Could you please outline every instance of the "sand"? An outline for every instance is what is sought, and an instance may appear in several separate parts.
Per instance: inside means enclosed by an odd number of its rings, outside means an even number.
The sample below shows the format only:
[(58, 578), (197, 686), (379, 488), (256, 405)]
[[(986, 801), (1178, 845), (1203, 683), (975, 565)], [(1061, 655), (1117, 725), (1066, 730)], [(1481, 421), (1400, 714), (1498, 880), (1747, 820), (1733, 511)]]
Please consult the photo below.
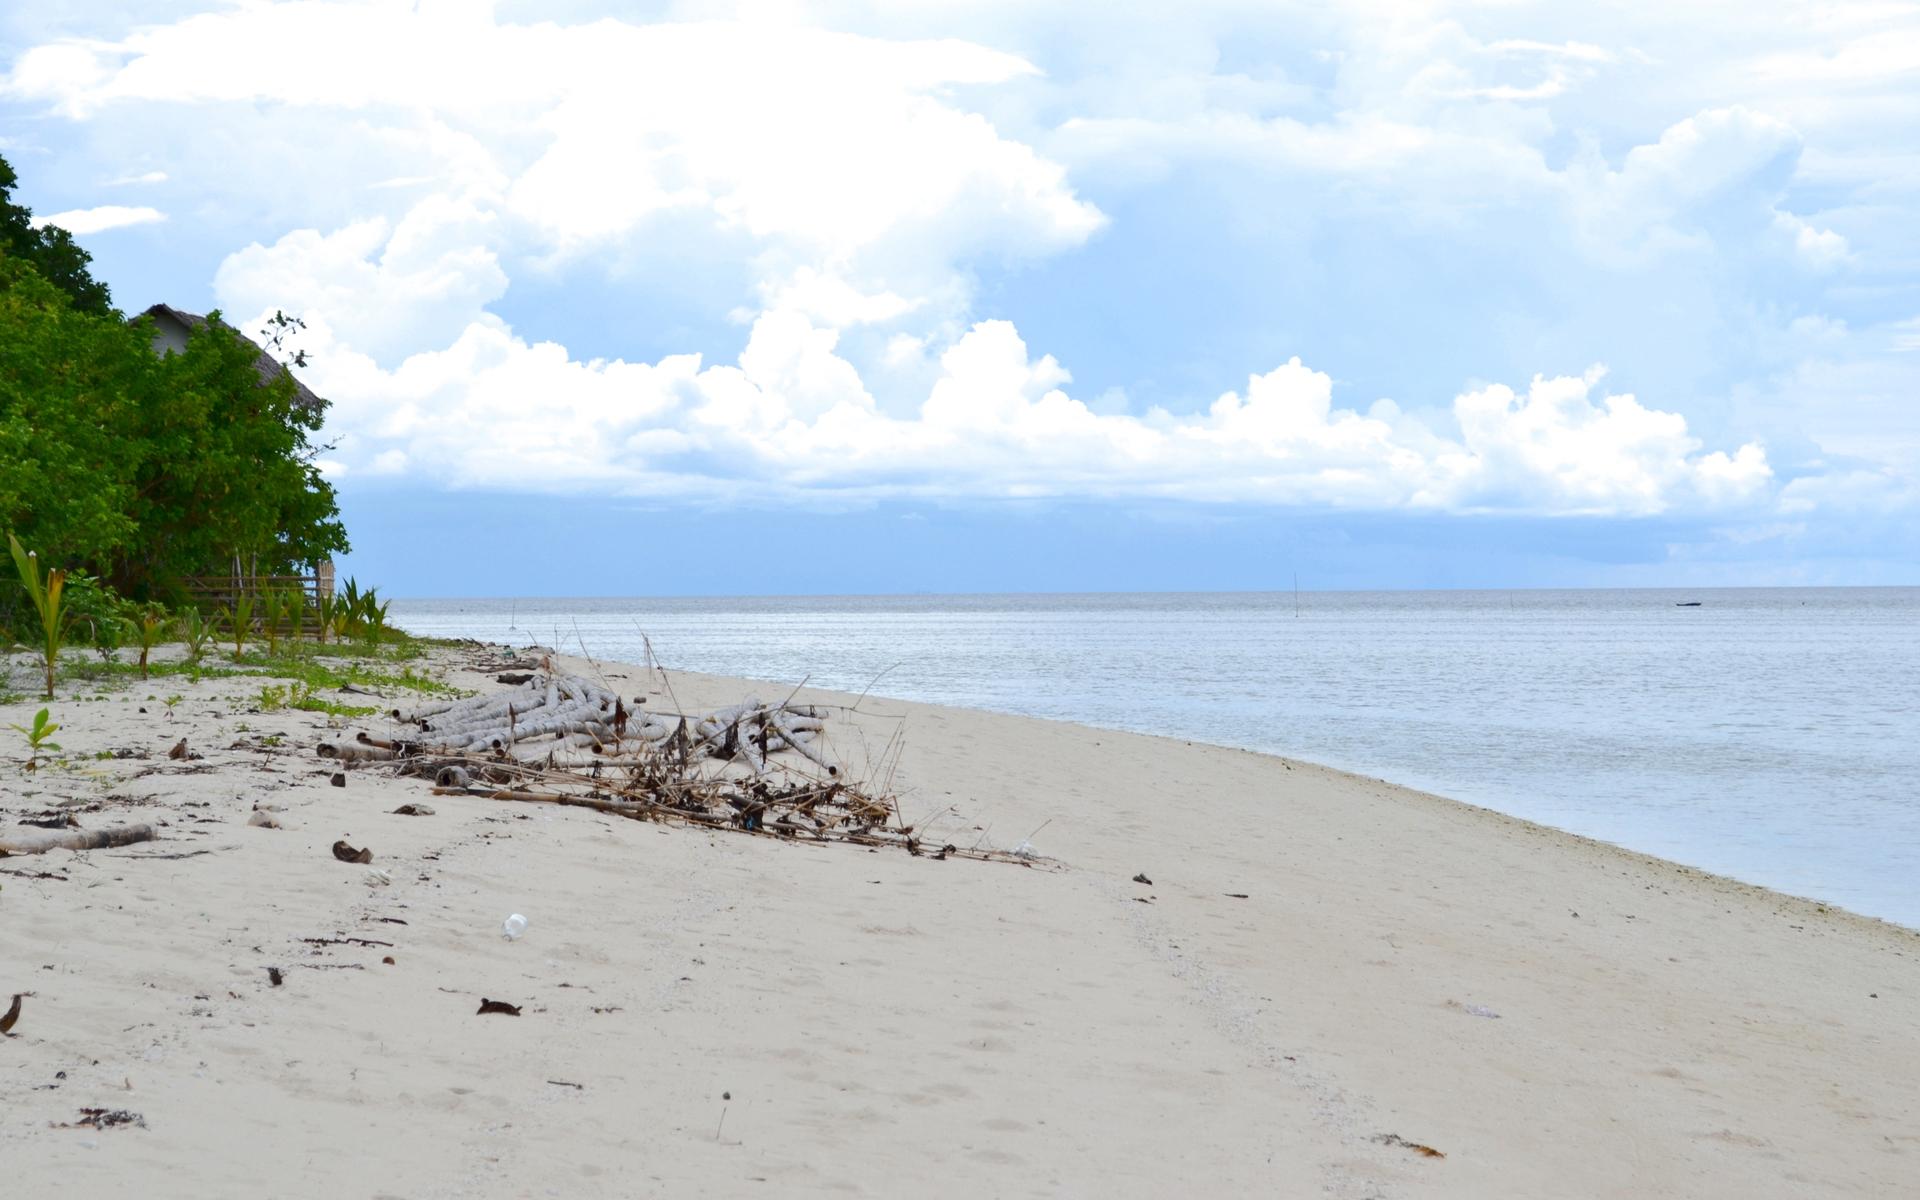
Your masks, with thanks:
[[(248, 712), (257, 684), (167, 680), (55, 702), (66, 763), (24, 772), (24, 742), (0, 743), (4, 823), (64, 801), (105, 802), (82, 825), (160, 820), (164, 839), (123, 849), (0, 859), (0, 998), (30, 990), (13, 1036), (0, 1040), (0, 1150), (8, 1196), (505, 1196), (1896, 1196), (1920, 1191), (1920, 934), (1376, 781), (1269, 756), (1056, 723), (868, 698), (831, 736), (856, 769), (903, 731), (897, 783), (906, 813), (1006, 848), (1029, 836), (1052, 868), (928, 859), (633, 822), (591, 812), (430, 795), (425, 783), (358, 769), (337, 789), (311, 746), (331, 733), (323, 715)], [(683, 707), (717, 707), (774, 685), (675, 674)], [(601, 664), (616, 686), (664, 706), (658, 682), (636, 667)], [(137, 1112), (145, 1125), (67, 1129), (87, 1107)], [(333, 859), (338, 838), (375, 852), (371, 868)], [(475, 1014), (483, 997), (523, 1006), (520, 1017)], [(28, 721), (37, 702), (0, 706), (0, 724)], [(493, 686), (435, 650), (450, 679)], [(246, 824), (256, 805), (274, 807), (280, 830)], [(514, 911), (531, 923), (518, 942), (499, 932)], [(163, 757), (182, 735), (204, 760)], [(434, 816), (394, 815), (405, 802), (430, 803)]]

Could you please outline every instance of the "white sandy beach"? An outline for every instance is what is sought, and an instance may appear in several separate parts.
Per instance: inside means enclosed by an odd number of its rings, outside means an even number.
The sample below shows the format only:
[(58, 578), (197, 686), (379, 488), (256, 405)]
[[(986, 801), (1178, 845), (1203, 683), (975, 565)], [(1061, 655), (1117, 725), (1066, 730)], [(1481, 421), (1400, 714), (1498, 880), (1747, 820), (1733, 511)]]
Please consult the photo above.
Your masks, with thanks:
[[(1703, 1197), (1906, 1196), (1920, 1190), (1920, 934), (1365, 778), (1249, 752), (869, 697), (829, 738), (856, 771), (904, 728), (897, 787), (909, 818), (951, 808), (944, 827), (1008, 847), (1027, 837), (1057, 868), (929, 859), (624, 820), (587, 811), (433, 795), (426, 782), (363, 767), (336, 789), (313, 744), (337, 735), (318, 714), (242, 712), (257, 683), (169, 679), (53, 704), (68, 765), (23, 771), (24, 742), (7, 742), (0, 778), (5, 823), (77, 798), (82, 827), (164, 821), (163, 839), (125, 848), (0, 860), (0, 1000), (28, 991), (14, 1035), (0, 1040), (0, 1142), (9, 1196), (998, 1196)], [(674, 674), (673, 692), (689, 711), (777, 693), (778, 685)], [(641, 668), (599, 664), (614, 685), (660, 708), (668, 698)], [(63, 1128), (86, 1107), (137, 1112), (145, 1126)], [(371, 849), (389, 887), (328, 851), (339, 838)], [(440, 648), (433, 656), (463, 687), (498, 687)], [(483, 996), (524, 1006), (519, 1018), (475, 1014)], [(276, 807), (281, 830), (248, 826), (255, 805)], [(0, 707), (0, 725), (31, 720), (29, 701)], [(518, 942), (499, 933), (513, 911), (531, 922)], [(164, 757), (183, 735), (204, 761)], [(433, 816), (394, 815), (405, 802), (430, 803)], [(146, 696), (184, 693), (172, 716)], [(151, 757), (94, 760), (122, 747)]]

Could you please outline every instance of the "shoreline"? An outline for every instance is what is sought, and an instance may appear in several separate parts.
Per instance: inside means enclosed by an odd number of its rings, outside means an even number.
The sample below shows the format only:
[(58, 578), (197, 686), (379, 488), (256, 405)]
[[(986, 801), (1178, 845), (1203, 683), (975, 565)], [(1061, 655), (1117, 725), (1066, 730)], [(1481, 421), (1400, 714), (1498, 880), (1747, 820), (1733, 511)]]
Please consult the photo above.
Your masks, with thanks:
[[(463, 600), (412, 606), (396, 619), (423, 632), (549, 643), (639, 660), (643, 625), (667, 664), (860, 690), (867, 686), (903, 698), (1235, 746), (1321, 764), (1475, 804), (1743, 881), (1917, 928), (1920, 911), (1906, 877), (1920, 868), (1920, 816), (1904, 799), (1916, 782), (1911, 756), (1900, 754), (1900, 671), (1918, 649), (1907, 620), (1920, 593), (1886, 588), (1800, 607), (1792, 592), (1724, 605), (1704, 618), (1636, 595), (1575, 590), (1510, 616), (1504, 594), (1484, 610), (1431, 592), (1363, 596), (1297, 623), (1243, 599), (1122, 595), (1099, 601), (1036, 597), (954, 602), (975, 615), (944, 615), (946, 599), (667, 602), (561, 599), (518, 603), (519, 631), (509, 632), (510, 602)], [(1836, 637), (1855, 647), (1821, 677), (1792, 666)], [(1482, 695), (1485, 712), (1452, 702), (1456, 695)], [(1738, 647), (1756, 639), (1774, 651), (1748, 655)], [(1857, 649), (1890, 638), (1869, 661)]]
[[(1248, 746), (1096, 724), (1088, 722), (978, 706), (946, 704), (877, 692), (859, 693), (865, 700), (983, 715), (1056, 726), (1083, 732), (1142, 738), (1236, 754), (1245, 754), (1392, 789), (1407, 797), (1453, 807), (1560, 838), (1597, 852), (1618, 854), (1655, 870), (1674, 870), (1720, 886), (1790, 903), (1824, 914), (1837, 914), (1871, 927), (1880, 926), (1920, 939), (1920, 927), (1856, 911), (1841, 903), (1779, 889), (1525, 817), (1414, 785), (1340, 766)], [(745, 676), (731, 676), (666, 668), (670, 675), (684, 674), (705, 680), (726, 680), (756, 688), (771, 696), (793, 689), (794, 684)], [(835, 689), (805, 687), (807, 693), (853, 698), (856, 694)], [(561, 657), (591, 665), (600, 660), (576, 655)], [(605, 660), (614, 665), (642, 669), (639, 665)]]
[[(902, 810), (1008, 847), (1027, 836), (1063, 869), (918, 858), (452, 796), (366, 766), (334, 788), (314, 741), (339, 736), (319, 713), (245, 711), (256, 684), (227, 678), (55, 702), (74, 765), (31, 779), (0, 763), (7, 822), (65, 789), (106, 807), (81, 822), (168, 821), (156, 844), (0, 861), (0, 963), (27, 966), (32, 995), (0, 1058), (1, 1134), (29, 1189), (110, 1190), (144, 1174), (186, 1194), (242, 1192), (270, 1177), (285, 1194), (473, 1195), (798, 1194), (1163, 1194), (1202, 1178), (1224, 1192), (1354, 1196), (1891, 1194), (1920, 1157), (1920, 1052), (1902, 1032), (1920, 1022), (1920, 933), (1447, 798), (1279, 756), (1077, 724), (872, 697), (828, 724), (833, 751), (858, 774), (905, 727), (896, 769)], [(790, 690), (760, 681), (669, 671), (680, 704), (692, 711)], [(60, 1130), (86, 1105), (140, 1112), (146, 1128)], [(637, 665), (598, 661), (608, 681), (660, 705), (658, 681)], [(464, 687), (500, 686), (461, 667), (471, 649), (433, 646), (427, 664)], [(337, 862), (327, 848), (341, 837), (374, 850), (372, 867)], [(157, 757), (187, 727), (204, 761)], [(525, 1006), (522, 1018), (473, 1015), (482, 997)], [(185, 692), (171, 721), (138, 697)], [(521, 941), (499, 937), (509, 911), (532, 921)], [(803, 700), (843, 704), (853, 695), (804, 689)], [(259, 804), (282, 828), (246, 827)], [(147, 759), (92, 759), (119, 746)], [(328, 1171), (285, 1174), (310, 1158)]]
[(1145, 738), (1224, 752), (1249, 755), (1391, 789), (1404, 798), (1461, 809), (1495, 821), (1561, 839), (1594, 852), (1616, 854), (1654, 871), (1672, 870), (1715, 885), (1857, 921), (1868, 927), (1879, 926), (1920, 939), (1920, 927), (1856, 911), (1840, 903), (1782, 890), (1522, 816), (1410, 784), (1334, 765), (1244, 746), (1106, 726), (995, 709), (950, 705), (872, 694), (869, 699), (984, 714), (1065, 727), (1087, 732)]

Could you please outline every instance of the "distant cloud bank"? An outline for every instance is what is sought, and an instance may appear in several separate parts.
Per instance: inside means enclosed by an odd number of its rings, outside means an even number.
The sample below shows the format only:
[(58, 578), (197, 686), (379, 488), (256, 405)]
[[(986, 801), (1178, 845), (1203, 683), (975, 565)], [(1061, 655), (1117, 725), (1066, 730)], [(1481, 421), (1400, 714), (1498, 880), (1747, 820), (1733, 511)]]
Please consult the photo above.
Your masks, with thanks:
[[(1698, 518), (1725, 546), (1757, 547), (1848, 514), (1912, 512), (1920, 492), (1919, 148), (1907, 134), (1920, 117), (1897, 50), (1920, 39), (1920, 17), (1878, 4), (1798, 7), (1755, 29), (1744, 6), (1627, 4), (1591, 14), (1536, 6), (1243, 4), (1204, 2), (1089, 25), (1073, 5), (960, 5), (938, 17), (795, 4), (776, 20), (687, 19), (504, 23), (488, 5), (368, 3), (257, 3), (16, 49), (0, 82), (0, 101), (74, 131), (93, 161), (87, 186), (167, 186), (170, 237), (194, 241), (218, 303), (240, 324), (278, 308), (305, 316), (313, 386), (333, 398), (329, 474), (540, 492), (762, 499), (1109, 497), (1415, 513)], [(168, 219), (156, 208), (103, 205), (43, 217), (82, 236)], [(642, 350), (573, 330), (638, 327), (655, 340)]]

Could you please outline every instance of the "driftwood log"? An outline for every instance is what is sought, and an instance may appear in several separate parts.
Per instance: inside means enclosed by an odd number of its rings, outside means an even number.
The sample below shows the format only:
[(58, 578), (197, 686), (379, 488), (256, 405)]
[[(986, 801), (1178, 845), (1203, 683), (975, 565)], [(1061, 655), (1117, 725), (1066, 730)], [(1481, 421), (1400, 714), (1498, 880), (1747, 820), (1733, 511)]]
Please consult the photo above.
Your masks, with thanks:
[[(391, 709), (390, 718), (419, 731), (406, 739), (377, 739), (361, 733), (355, 745), (322, 744), (320, 755), (352, 762), (384, 761), (417, 753), (527, 756), (525, 750), (556, 764), (590, 765), (596, 757), (631, 758), (663, 745), (687, 754), (699, 751), (719, 759), (736, 760), (757, 776), (768, 772), (770, 755), (792, 750), (834, 777), (841, 770), (815, 745), (824, 729), (825, 711), (813, 706), (763, 703), (755, 698), (701, 717), (630, 710), (620, 696), (603, 685), (578, 676), (532, 676), (508, 691), (461, 700), (432, 702), (409, 710)], [(579, 757), (557, 757), (561, 751), (583, 751)]]
[(44, 853), (55, 849), (86, 850), (123, 846), (155, 839), (155, 827), (146, 823), (99, 830), (38, 830), (0, 833), (0, 855), (20, 855)]

